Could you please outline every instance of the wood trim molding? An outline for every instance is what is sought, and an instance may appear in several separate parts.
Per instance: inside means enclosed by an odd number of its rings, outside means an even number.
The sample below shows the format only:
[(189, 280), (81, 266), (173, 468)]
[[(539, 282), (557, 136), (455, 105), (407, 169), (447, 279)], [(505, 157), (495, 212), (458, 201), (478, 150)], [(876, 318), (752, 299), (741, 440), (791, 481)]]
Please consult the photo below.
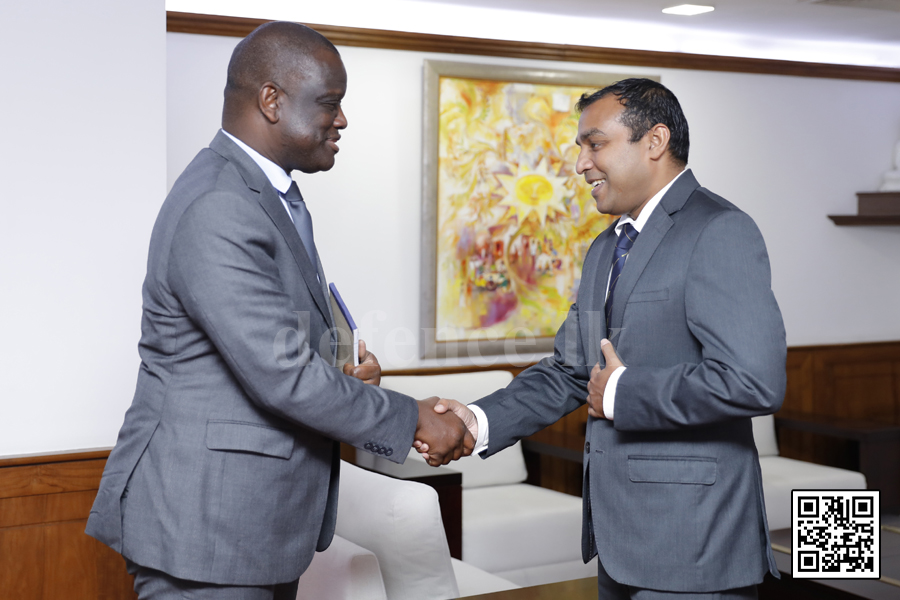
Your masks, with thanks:
[[(311, 24), (307, 25), (320, 32), (336, 45), (399, 50), (506, 57), (543, 60), (726, 72), (781, 75), (803, 77), (879, 81), (900, 83), (900, 68), (861, 66), (665, 52), (498, 40)], [(243, 37), (268, 20), (167, 11), (167, 31), (172, 32), (237, 37)]]
[(78, 461), (101, 459), (107, 459), (111, 451), (111, 448), (103, 449), (89, 449), (77, 451), (69, 451), (57, 453), (46, 453), (0, 457), (0, 468), (19, 466)]

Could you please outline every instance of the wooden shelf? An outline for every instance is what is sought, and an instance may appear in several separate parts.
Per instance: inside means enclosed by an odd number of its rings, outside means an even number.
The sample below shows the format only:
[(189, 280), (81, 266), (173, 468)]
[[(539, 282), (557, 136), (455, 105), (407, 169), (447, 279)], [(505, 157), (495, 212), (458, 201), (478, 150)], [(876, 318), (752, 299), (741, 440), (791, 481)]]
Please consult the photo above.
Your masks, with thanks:
[(885, 225), (900, 225), (900, 215), (893, 216), (883, 215), (828, 215), (828, 218), (832, 220), (837, 226), (862, 226)]
[(838, 226), (900, 225), (900, 192), (891, 191), (887, 192), (858, 192), (858, 215), (827, 215)]

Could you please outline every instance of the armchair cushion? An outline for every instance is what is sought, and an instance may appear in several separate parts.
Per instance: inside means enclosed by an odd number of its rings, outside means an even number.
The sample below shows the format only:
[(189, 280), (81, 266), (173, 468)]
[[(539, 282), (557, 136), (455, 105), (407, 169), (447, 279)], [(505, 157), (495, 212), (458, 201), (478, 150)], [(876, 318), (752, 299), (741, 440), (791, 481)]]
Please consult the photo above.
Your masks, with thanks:
[(866, 477), (858, 472), (777, 456), (761, 456), (760, 460), (766, 511), (770, 531), (791, 526), (791, 490), (796, 489), (866, 489)]
[(319, 600), (345, 600), (351, 598), (357, 600), (388, 600), (377, 557), (371, 552), (339, 536), (335, 536), (329, 548), (323, 552), (316, 553), (310, 565), (299, 579), (297, 600), (311, 598)]
[(769, 456), (778, 456), (779, 454), (775, 429), (774, 415), (765, 415), (752, 418), (753, 435), (757, 450), (760, 457)]
[(458, 584), (460, 597), (485, 594), (519, 588), (520, 586), (500, 577), (463, 562), (456, 559), (451, 559), (453, 568)]
[(581, 562), (582, 499), (578, 497), (527, 484), (516, 484), (504, 486), (463, 490), (463, 560), (492, 573), (572, 561)]

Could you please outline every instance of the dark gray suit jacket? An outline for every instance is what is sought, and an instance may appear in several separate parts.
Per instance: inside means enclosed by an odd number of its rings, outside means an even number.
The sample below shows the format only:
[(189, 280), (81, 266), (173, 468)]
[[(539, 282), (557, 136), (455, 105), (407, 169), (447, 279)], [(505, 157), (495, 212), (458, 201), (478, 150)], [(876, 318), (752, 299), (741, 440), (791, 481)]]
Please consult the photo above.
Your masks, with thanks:
[[(659, 590), (705, 592), (748, 586), (760, 582), (767, 570), (778, 576), (769, 543), (758, 457), (752, 436), (751, 417), (776, 412), (784, 397), (786, 348), (782, 318), (771, 289), (769, 264), (764, 242), (753, 220), (727, 201), (700, 187), (690, 170), (677, 179), (651, 215), (630, 252), (616, 290), (611, 322), (614, 346), (627, 368), (617, 384), (614, 421), (589, 418), (584, 456), (584, 495), (583, 556), (586, 562), (596, 553), (612, 579), (628, 585)], [(475, 403), (483, 408), (490, 424), (489, 455), (550, 424), (584, 403), (592, 365), (604, 362), (599, 343), (606, 335), (605, 294), (616, 238), (612, 225), (595, 240), (585, 259), (578, 296), (556, 338), (554, 356), (523, 372), (505, 389)]]
[(316, 549), (326, 549), (332, 538), (336, 514), (339, 462), (337, 439), (360, 448), (367, 446), (401, 463), (412, 444), (418, 409), (410, 397), (367, 385), (336, 370), (331, 352), (331, 316), (326, 292), (278, 195), (262, 171), (245, 152), (220, 132), (179, 177), (162, 208), (152, 234), (143, 298), (141, 362), (135, 396), (107, 464), (86, 531), (136, 563), (185, 579), (233, 585), (264, 585), (296, 580), (309, 564)]

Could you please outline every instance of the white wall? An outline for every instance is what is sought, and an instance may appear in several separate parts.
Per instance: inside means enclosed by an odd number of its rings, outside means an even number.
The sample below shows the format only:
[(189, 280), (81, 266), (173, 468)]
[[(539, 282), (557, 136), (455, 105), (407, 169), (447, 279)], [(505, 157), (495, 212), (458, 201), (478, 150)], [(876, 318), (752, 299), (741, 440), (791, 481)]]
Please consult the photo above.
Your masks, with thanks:
[(78, 2), (47, 0), (40, 2), (3, 2), (0, 11), (4, 31), (0, 39), (0, 67), (4, 80), (0, 111), (4, 118), (0, 165), (2, 179), (0, 212), (0, 456), (111, 446), (133, 393), (138, 362), (136, 347), (140, 334), (140, 296), (150, 229), (165, 192), (165, 13), (163, 0), (85, 0)]
[[(343, 47), (341, 51), (350, 77), (345, 109), (349, 121), (334, 170), (298, 179), (316, 220), (317, 231), (343, 232), (337, 237), (316, 236), (329, 279), (337, 282), (352, 311), (365, 315), (362, 332), (387, 369), (436, 364), (418, 359), (420, 204), (422, 113), (422, 65), (425, 58), (591, 71), (658, 74), (679, 98), (692, 128), (691, 166), (702, 184), (739, 205), (756, 219), (767, 241), (773, 269), (773, 287), (783, 311), (790, 345), (828, 344), (900, 339), (900, 227), (835, 227), (825, 215), (856, 213), (856, 192), (876, 190), (882, 173), (891, 167), (892, 150), (900, 135), (900, 84), (550, 62)], [(168, 176), (170, 185), (194, 154), (211, 140), (219, 124), (226, 64), (237, 39), (168, 33)]]
[[(132, 397), (138, 364), (140, 296), (150, 230), (166, 190), (194, 153), (209, 142), (218, 127), (225, 66), (236, 39), (166, 33), (163, 0), (88, 0), (74, 4), (59, 1), (4, 3), (0, 10), (6, 33), (0, 39), (0, 59), (6, 83), (0, 103), (5, 118), (0, 160), (0, 341), (0, 456), (111, 446)], [(315, 215), (317, 231), (342, 231), (341, 237), (317, 236), (329, 278), (337, 282), (386, 369), (431, 364), (417, 359), (422, 98), (421, 81), (423, 58), (661, 75), (682, 101), (693, 130), (692, 166), (703, 184), (745, 208), (760, 223), (772, 256), (775, 290), (783, 309), (791, 345), (900, 339), (900, 264), (900, 228), (836, 228), (824, 215), (855, 212), (855, 191), (876, 189), (900, 132), (900, 85), (890, 84), (574, 64), (350, 48), (342, 48), (351, 81), (345, 106), (350, 120), (335, 170), (301, 179)]]

